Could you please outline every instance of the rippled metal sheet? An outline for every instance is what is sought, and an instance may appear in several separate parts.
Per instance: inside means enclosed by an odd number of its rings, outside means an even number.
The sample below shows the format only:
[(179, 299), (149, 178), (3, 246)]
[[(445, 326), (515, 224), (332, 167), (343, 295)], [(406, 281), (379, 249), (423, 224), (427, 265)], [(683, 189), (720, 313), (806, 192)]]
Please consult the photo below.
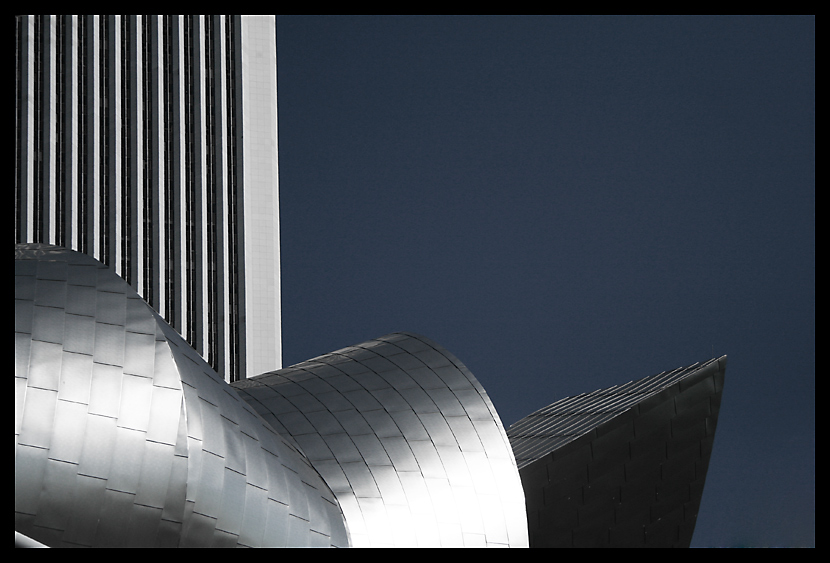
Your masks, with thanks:
[(726, 356), (621, 385), (560, 400), (520, 420), (507, 430), (519, 465), (526, 498), (531, 547), (688, 547), (691, 542), (709, 463), (720, 406), (726, 363)]
[(305, 457), (264, 422), (123, 280), (89, 256), (48, 246), (32, 244), (15, 246), (15, 531), (47, 546), (349, 546), (342, 512), (333, 493)]
[(282, 435), (290, 436), (333, 490), (345, 514), (353, 546), (528, 546), (524, 498), (513, 454), (503, 427), (485, 391), (465, 366), (449, 352), (423, 337), (406, 333), (394, 333), (315, 358), (288, 368), (231, 384)]

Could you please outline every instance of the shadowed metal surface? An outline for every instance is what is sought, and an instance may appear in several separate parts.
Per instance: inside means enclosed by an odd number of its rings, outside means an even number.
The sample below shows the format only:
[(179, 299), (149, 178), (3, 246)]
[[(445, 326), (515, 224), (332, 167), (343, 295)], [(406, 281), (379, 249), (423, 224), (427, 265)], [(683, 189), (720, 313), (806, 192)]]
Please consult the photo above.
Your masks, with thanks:
[(15, 531), (49, 546), (349, 546), (343, 515), (330, 489), (301, 453), (269, 427), (123, 280), (91, 257), (44, 244), (15, 245)]
[(353, 546), (527, 546), (527, 529), (523, 495), (513, 455), (503, 427), (485, 391), (465, 366), (445, 349), (422, 337), (406, 333), (395, 333), (321, 356), (281, 370), (232, 384), (280, 434), (291, 437), (331, 487), (344, 511)]
[(720, 405), (726, 364), (726, 356), (614, 387), (560, 400), (520, 420), (507, 430), (516, 456), (525, 493), (531, 547), (688, 547), (691, 542), (711, 453)]

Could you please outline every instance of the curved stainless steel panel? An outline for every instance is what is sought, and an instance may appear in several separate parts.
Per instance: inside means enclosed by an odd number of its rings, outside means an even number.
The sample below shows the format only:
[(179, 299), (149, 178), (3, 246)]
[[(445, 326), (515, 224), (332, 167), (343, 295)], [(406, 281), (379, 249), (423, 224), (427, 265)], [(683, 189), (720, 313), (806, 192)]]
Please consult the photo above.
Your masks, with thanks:
[(481, 385), (457, 358), (428, 339), (408, 333), (395, 333), (303, 362), (291, 367), (231, 384), (281, 435), (290, 436), (333, 490), (345, 514), (353, 546), (528, 546), (528, 536), (523, 492), (509, 441), (494, 408)]
[(702, 495), (720, 409), (726, 362), (723, 357), (612, 387), (562, 399), (529, 415), (511, 426), (508, 432), (517, 459), (526, 496), (531, 547), (690, 547)]
[(305, 457), (258, 417), (182, 338), (159, 317), (125, 282), (97, 261), (85, 255), (45, 245), (15, 246), (15, 531), (50, 546), (349, 546), (343, 515), (333, 494)]

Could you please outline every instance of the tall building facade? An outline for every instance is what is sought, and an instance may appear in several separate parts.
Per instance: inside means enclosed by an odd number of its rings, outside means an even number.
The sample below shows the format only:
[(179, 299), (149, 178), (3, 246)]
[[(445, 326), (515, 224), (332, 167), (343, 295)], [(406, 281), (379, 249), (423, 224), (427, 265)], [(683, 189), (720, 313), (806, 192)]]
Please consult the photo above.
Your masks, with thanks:
[(274, 16), (17, 16), (16, 24), (15, 243), (49, 243), (88, 254), (115, 270), (227, 380), (232, 381), (281, 367), (277, 129), (276, 29)]

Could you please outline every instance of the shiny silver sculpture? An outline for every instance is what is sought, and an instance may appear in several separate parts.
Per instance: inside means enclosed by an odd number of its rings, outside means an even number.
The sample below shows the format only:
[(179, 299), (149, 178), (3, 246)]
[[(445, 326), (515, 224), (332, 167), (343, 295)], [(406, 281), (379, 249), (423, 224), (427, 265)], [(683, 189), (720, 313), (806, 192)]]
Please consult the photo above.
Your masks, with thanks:
[(349, 546), (348, 535), (337, 499), (303, 454), (266, 424), (122, 279), (89, 256), (48, 246), (31, 244), (15, 246), (15, 530), (29, 539), (52, 546)]
[(15, 528), (17, 545), (97, 546), (528, 546), (523, 492), (508, 439), (489, 398), (470, 372), (450, 353), (424, 338), (396, 333), (230, 386), (118, 276), (89, 256), (47, 245), (30, 244), (15, 246)]
[(15, 245), (15, 545), (20, 547), (59, 546), (379, 546), (688, 546), (693, 532), (717, 423), (726, 357), (611, 388), (560, 400), (505, 429), (483, 387), (459, 360), (434, 342), (414, 334), (396, 333), (336, 351), (287, 368), (228, 385), (127, 283), (89, 255), (40, 244)]
[(396, 333), (333, 352), (275, 372), (231, 384), (280, 434), (291, 437), (332, 489), (343, 510), (354, 547), (443, 546), (501, 546), (528, 547), (524, 497), (509, 441), (493, 406), (484, 389), (464, 365), (449, 352), (424, 337), (403, 333)]

